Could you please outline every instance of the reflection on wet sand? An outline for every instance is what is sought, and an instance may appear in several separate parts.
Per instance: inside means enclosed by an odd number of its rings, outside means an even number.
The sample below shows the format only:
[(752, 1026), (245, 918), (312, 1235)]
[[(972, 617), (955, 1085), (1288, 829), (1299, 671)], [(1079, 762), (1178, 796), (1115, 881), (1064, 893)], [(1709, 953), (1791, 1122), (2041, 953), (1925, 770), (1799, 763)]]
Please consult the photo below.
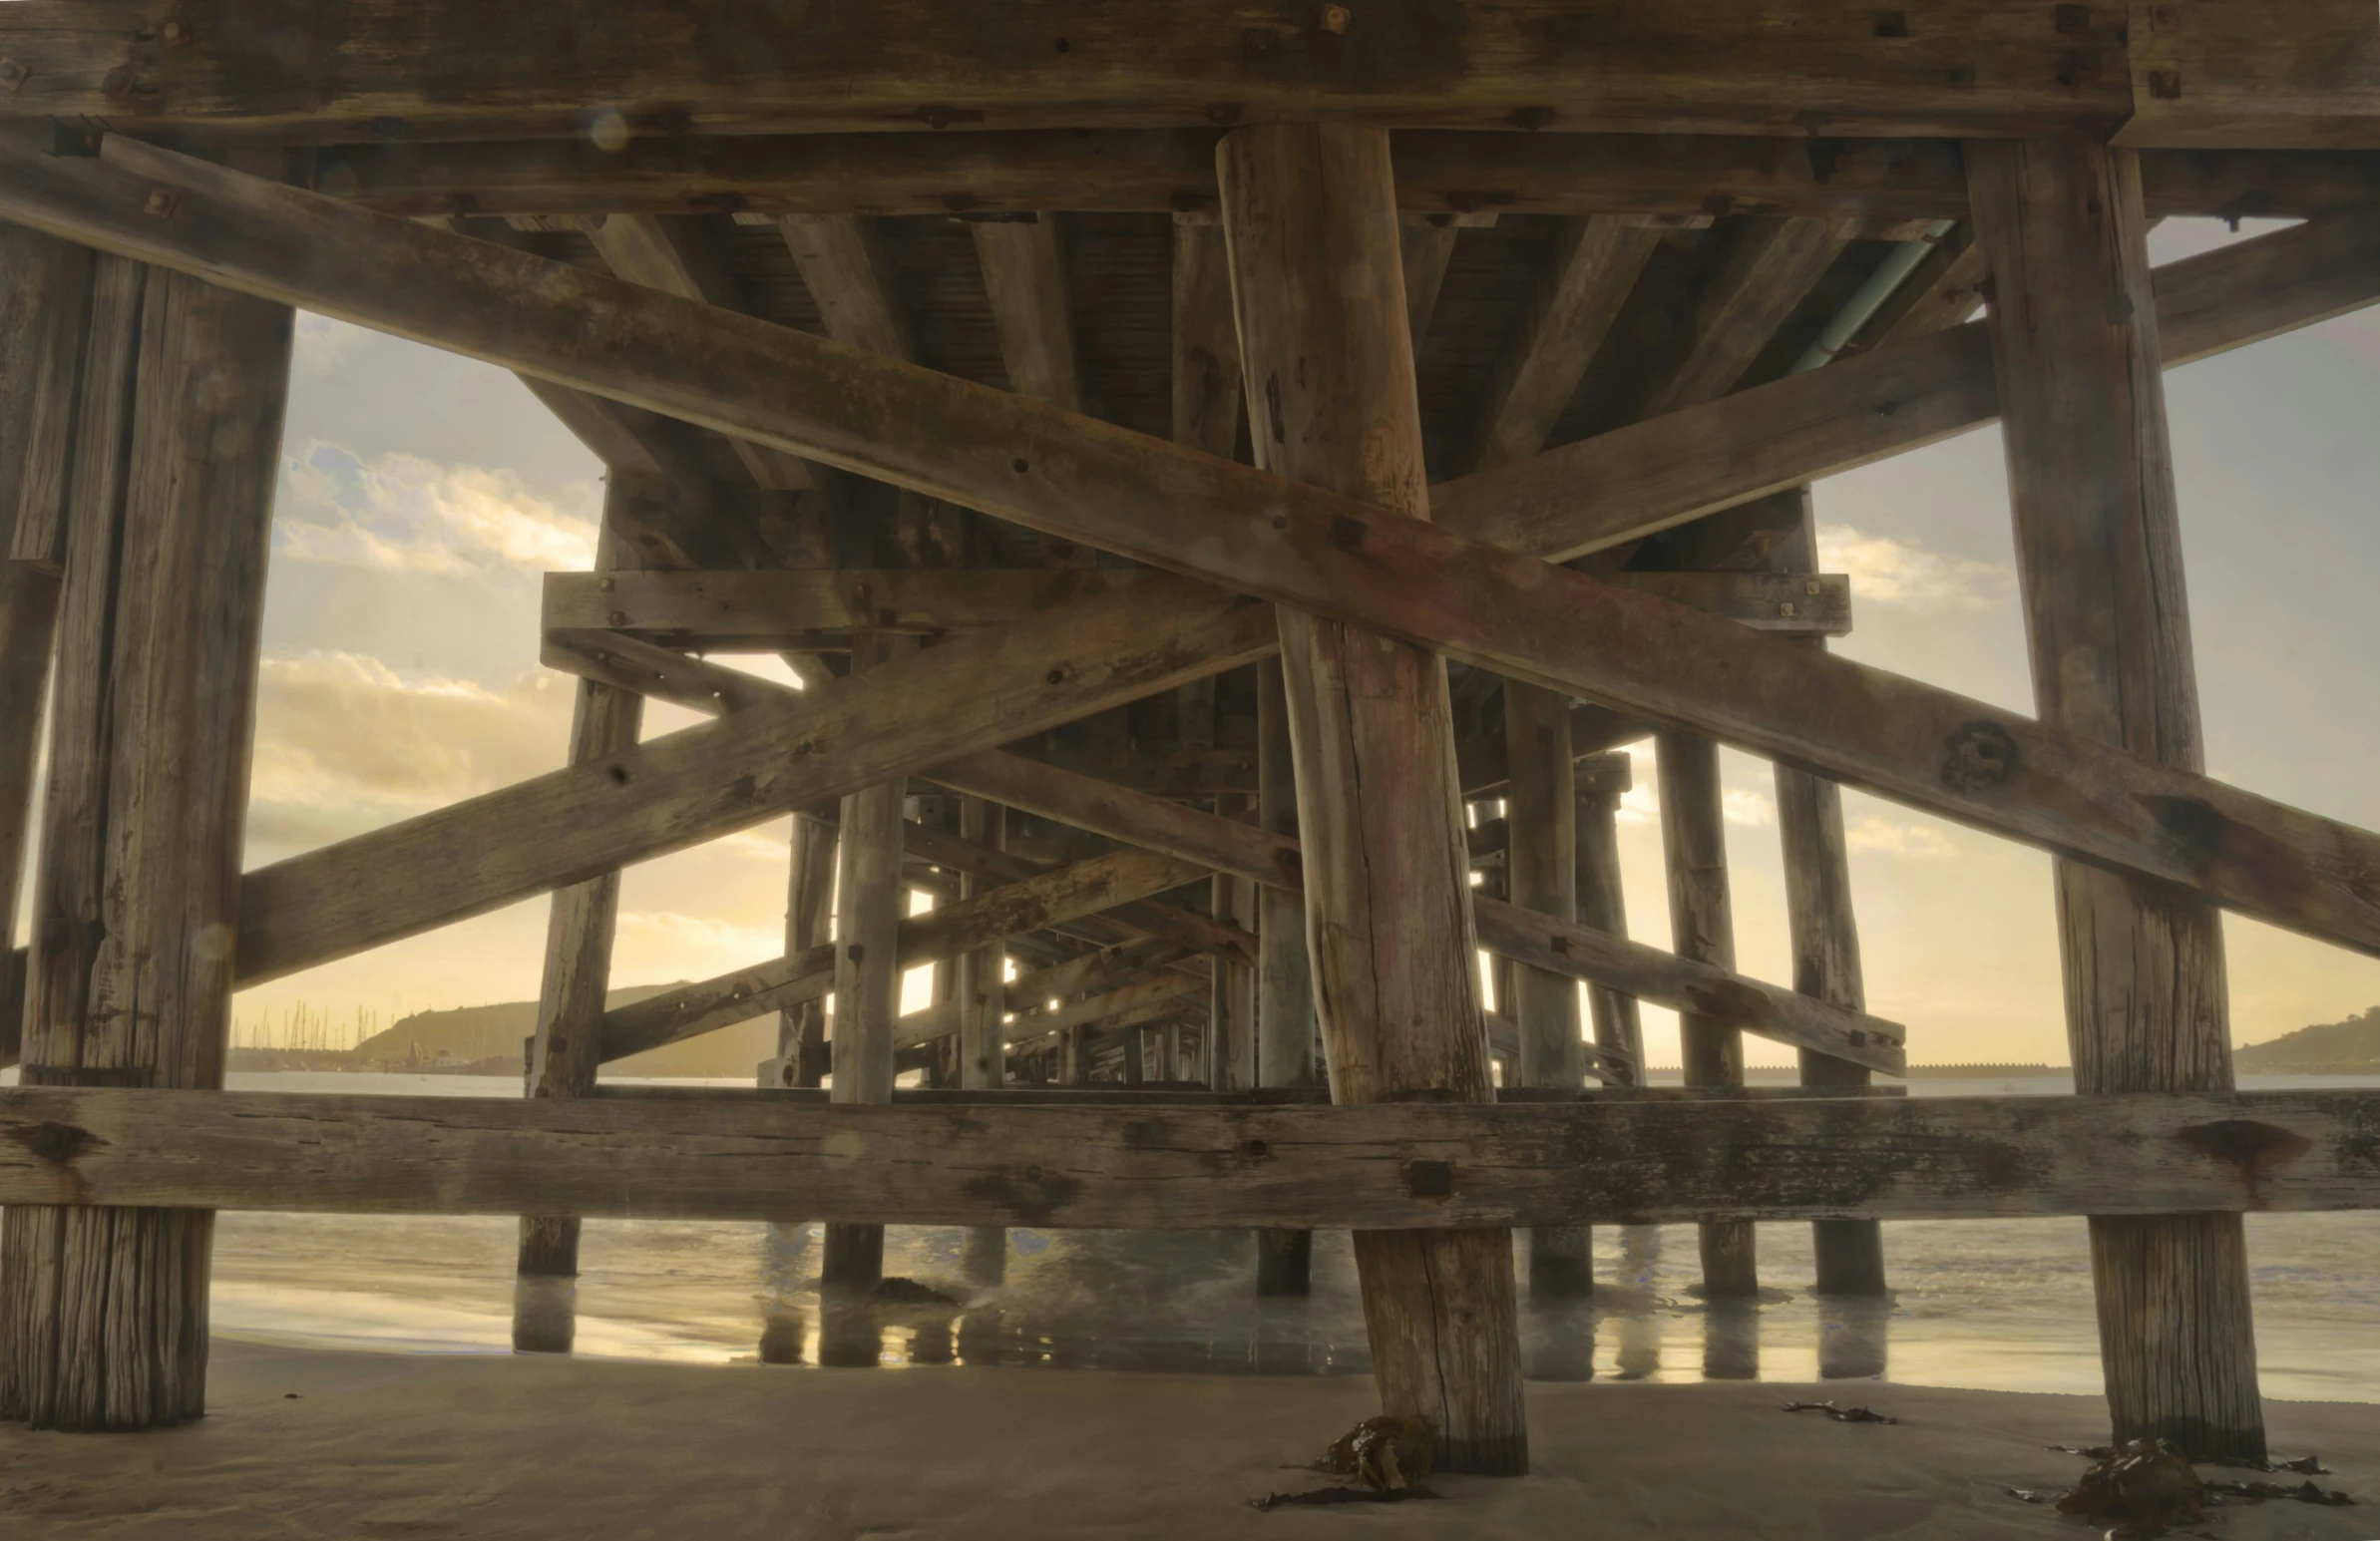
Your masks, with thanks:
[[(766, 1227), (761, 1245), (758, 1357), (764, 1363), (856, 1367), (994, 1364), (1272, 1374), (1368, 1373), (1359, 1301), (1344, 1236), (1317, 1238), (1316, 1292), (1312, 1297), (1256, 1297), (1249, 1240), (1227, 1232), (1158, 1238), (1089, 1233), (998, 1233), (1001, 1253), (992, 1261), (985, 1232), (892, 1234), (889, 1266), (917, 1269), (920, 1281), (896, 1277), (887, 1292), (857, 1294), (821, 1287), (814, 1227)], [(1590, 1297), (1523, 1295), (1522, 1343), (1526, 1374), (1539, 1381), (1664, 1378), (1664, 1344), (1674, 1359), (1669, 1373), (1716, 1379), (1760, 1378), (1764, 1326), (1795, 1297), (1774, 1288), (1755, 1300), (1701, 1302), (1692, 1291), (1662, 1292), (1663, 1235), (1657, 1227), (1622, 1229)], [(1884, 1373), (1890, 1300), (1814, 1299), (1793, 1312), (1815, 1312), (1818, 1373), (1829, 1378), (1873, 1378)]]

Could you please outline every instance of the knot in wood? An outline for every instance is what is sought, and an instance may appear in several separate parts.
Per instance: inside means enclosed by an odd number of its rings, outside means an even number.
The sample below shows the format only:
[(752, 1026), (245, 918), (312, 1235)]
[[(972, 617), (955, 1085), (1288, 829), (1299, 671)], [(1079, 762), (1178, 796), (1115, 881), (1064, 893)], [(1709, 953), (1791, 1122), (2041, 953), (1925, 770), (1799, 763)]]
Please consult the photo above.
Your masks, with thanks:
[(1951, 790), (1970, 793), (1982, 791), (2004, 783), (2015, 771), (2020, 754), (2014, 738), (2001, 724), (1987, 719), (1977, 719), (1961, 726), (1946, 739), (1938, 778)]

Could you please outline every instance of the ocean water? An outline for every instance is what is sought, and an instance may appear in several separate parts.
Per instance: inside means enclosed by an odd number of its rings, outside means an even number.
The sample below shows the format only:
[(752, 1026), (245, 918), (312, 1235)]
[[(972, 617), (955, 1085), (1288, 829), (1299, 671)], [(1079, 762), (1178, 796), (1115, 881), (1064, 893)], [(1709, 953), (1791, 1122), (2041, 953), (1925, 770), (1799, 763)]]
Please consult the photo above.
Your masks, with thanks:
[[(817, 1295), (818, 1227), (657, 1221), (589, 1221), (577, 1289), (578, 1352), (625, 1357), (914, 1366), (990, 1362), (1238, 1372), (1359, 1373), (1369, 1369), (1352, 1259), (1344, 1233), (1318, 1234), (1311, 1299), (1255, 1300), (1253, 1244), (1247, 1232), (1138, 1233), (1010, 1231), (1004, 1284), (983, 1291), (966, 1284), (960, 1230), (894, 1227), (888, 1235), (886, 1269), (954, 1296), (954, 1306), (844, 1306)], [(1523, 1311), (1524, 1349), (1533, 1378), (1875, 1378), (1942, 1386), (2092, 1392), (2101, 1384), (2084, 1221), (2053, 1219), (1886, 1224), (1889, 1303), (1843, 1303), (1814, 1299), (1808, 1226), (1766, 1224), (1758, 1233), (1765, 1297), (1759, 1304), (1706, 1310), (1693, 1294), (1698, 1252), (1691, 1226), (1597, 1229), (1595, 1300)], [(258, 1342), (407, 1352), (509, 1352), (517, 1224), (503, 1217), (416, 1218), (225, 1213), (218, 1222), (212, 1306), (216, 1334)], [(2248, 1216), (2261, 1377), (2268, 1397), (2380, 1401), (2380, 1213)], [(453, 1076), (235, 1075), (233, 1089), (514, 1096), (518, 1082)], [(2065, 1093), (2064, 1078), (1912, 1081), (1912, 1096)], [(2380, 1086), (2380, 1078), (2249, 1076), (2246, 1088)]]

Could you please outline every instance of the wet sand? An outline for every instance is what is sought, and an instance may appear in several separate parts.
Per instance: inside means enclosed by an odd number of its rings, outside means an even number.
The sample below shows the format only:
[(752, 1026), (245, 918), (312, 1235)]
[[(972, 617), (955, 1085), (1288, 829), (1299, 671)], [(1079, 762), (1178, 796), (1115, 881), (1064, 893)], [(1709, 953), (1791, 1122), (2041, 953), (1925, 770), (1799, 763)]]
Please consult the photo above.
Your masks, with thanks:
[[(217, 1343), (210, 1417), (190, 1428), (138, 1436), (67, 1436), (0, 1427), (0, 1534), (26, 1541), (91, 1537), (228, 1541), (270, 1537), (1148, 1537), (1367, 1535), (1533, 1537), (1579, 1533), (1742, 1538), (2081, 1537), (2098, 1533), (2007, 1496), (2007, 1486), (2062, 1486), (2083, 1463), (2042, 1446), (2104, 1437), (2104, 1410), (2096, 1398), (1861, 1384), (1535, 1384), (1529, 1390), (1536, 1472), (1526, 1479), (1438, 1478), (1444, 1502), (1254, 1514), (1247, 1498), (1321, 1480), (1292, 1468), (1374, 1407), (1369, 1381), (1357, 1377), (1188, 1375), (955, 1367), (929, 1373), (295, 1350)], [(2283, 1503), (2225, 1508), (2186, 1532), (2242, 1541), (2348, 1541), (2380, 1534), (2380, 1405), (2271, 1403), (2270, 1420), (2280, 1453), (2318, 1452), (2363, 1506), (2342, 1510)], [(1778, 1410), (1785, 1399), (1829, 1396), (1866, 1401), (1903, 1419), (1897, 1426), (1851, 1425)]]

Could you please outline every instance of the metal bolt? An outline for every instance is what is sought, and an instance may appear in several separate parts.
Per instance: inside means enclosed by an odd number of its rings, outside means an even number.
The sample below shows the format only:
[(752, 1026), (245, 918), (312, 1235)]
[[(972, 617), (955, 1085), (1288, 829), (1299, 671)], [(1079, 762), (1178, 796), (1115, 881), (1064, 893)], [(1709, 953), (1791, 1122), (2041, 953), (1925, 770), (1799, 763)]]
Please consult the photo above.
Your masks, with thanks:
[(608, 613), (608, 623), (614, 627), (623, 626), (626, 622), (626, 617), (624, 611), (613, 610)]
[(1821, 587), (1820, 583), (1814, 579), (1810, 579), (1804, 584), (1804, 592), (1813, 596), (1819, 594)]
[(178, 194), (169, 189), (157, 188), (150, 192), (144, 203), (144, 212), (155, 217), (169, 217), (174, 213), (179, 201)]
[(1789, 600), (1780, 604), (1780, 614), (1784, 617), (1789, 618), (1795, 615), (1795, 604)]
[(187, 45), (192, 40), (192, 29), (188, 23), (179, 19), (165, 21), (161, 29), (161, 35), (167, 46), (178, 47)]
[(1331, 4), (1323, 8), (1321, 26), (1324, 31), (1337, 35), (1345, 35), (1353, 18), (1349, 8), (1343, 5)]
[(614, 586), (614, 579), (608, 577), (598, 578), (597, 587), (601, 591), (611, 591)]

